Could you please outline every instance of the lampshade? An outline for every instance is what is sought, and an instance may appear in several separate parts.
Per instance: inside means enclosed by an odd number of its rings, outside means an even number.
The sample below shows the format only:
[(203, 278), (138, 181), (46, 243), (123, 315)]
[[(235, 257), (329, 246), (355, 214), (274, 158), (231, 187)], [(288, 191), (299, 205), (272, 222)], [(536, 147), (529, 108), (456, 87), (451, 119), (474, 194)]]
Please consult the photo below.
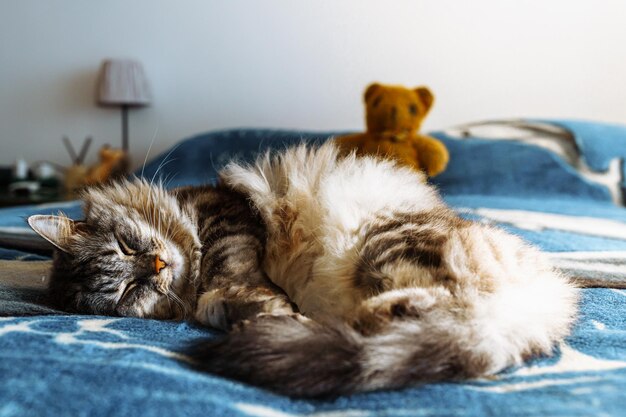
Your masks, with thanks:
[(103, 61), (98, 81), (97, 90), (97, 100), (99, 105), (104, 106), (145, 106), (149, 104), (151, 100), (149, 86), (141, 63), (131, 60), (126, 60), (116, 59)]

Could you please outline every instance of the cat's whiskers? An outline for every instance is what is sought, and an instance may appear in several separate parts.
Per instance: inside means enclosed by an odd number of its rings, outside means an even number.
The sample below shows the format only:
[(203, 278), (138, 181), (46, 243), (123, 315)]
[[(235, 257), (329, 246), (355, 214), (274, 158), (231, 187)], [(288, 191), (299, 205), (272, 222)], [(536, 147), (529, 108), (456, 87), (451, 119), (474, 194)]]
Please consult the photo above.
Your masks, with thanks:
[(167, 293), (164, 295), (166, 295), (166, 299), (168, 304), (168, 307), (170, 314), (173, 312), (172, 307), (171, 300)]
[[(141, 213), (139, 214), (143, 214), (143, 219), (147, 218), (146, 213), (145, 206), (145, 202), (143, 202), (143, 199), (140, 199), (140, 202), (143, 203), (136, 206), (135, 205), (135, 209), (138, 213), (139, 212), (141, 208)], [(142, 177), (137, 179), (140, 183), (142, 186), (146, 184), (146, 182), (144, 178)]]
[[(160, 164), (156, 172), (155, 173), (155, 177), (158, 173), (158, 172), (170, 163), (176, 161), (176, 158), (169, 160), (164, 163)], [(159, 179), (163, 177), (161, 177), (156, 178)], [(153, 178), (154, 180), (154, 175)]]
[(151, 151), (151, 149), (155, 141), (157, 135), (158, 133), (159, 127), (158, 124), (153, 135), (153, 137), (150, 144), (143, 163), (141, 173), (141, 177), (143, 178), (145, 167), (147, 160)]
[(166, 238), (166, 234), (164, 229), (168, 228), (169, 223), (171, 222), (168, 222), (168, 216), (160, 210), (159, 217), (159, 230), (163, 238)]
[(168, 220), (170, 221), (167, 221), (167, 227), (165, 232), (163, 236), (165, 240), (171, 240), (170, 232), (173, 221), (172, 220)]
[[(150, 230), (151, 228), (151, 223), (149, 213), (148, 203), (147, 198), (141, 198), (139, 199), (141, 203), (137, 208), (138, 212), (140, 207), (141, 211), (141, 214), (143, 214), (143, 219), (145, 219), (148, 224)], [(143, 177), (140, 181), (141, 181), (142, 185), (147, 185), (147, 183)]]
[(169, 161), (168, 160), (168, 159), (171, 155), (180, 145), (181, 144), (178, 144), (172, 148), (165, 157), (160, 163), (152, 177), (150, 181), (150, 185), (152, 186), (154, 182), (155, 178), (157, 178), (157, 176), (160, 170), (170, 162), (175, 160), (177, 159), (173, 159)]
[(148, 226), (150, 226), (148, 217), (147, 210), (145, 203), (139, 206), (141, 209), (141, 213), (143, 214), (143, 218), (147, 221), (148, 221)]
[(156, 209), (157, 211), (154, 195), (154, 194), (151, 190), (149, 197), (149, 204), (150, 202), (149, 209), (150, 218), (151, 232), (154, 238), (155, 235), (156, 237)]
[[(157, 201), (154, 201), (154, 207), (156, 219), (155, 219), (157, 224), (155, 229), (159, 232), (161, 232), (161, 227), (162, 221), (161, 223), (162, 217), (162, 212), (160, 206)], [(156, 195), (152, 199), (157, 200)]]
[[(160, 203), (159, 195), (155, 195), (155, 203), (157, 216), (158, 224), (158, 229), (157, 229), (162, 236), (163, 232), (162, 228), (164, 223), (163, 217), (164, 213), (164, 209), (161, 202)], [(161, 180), (159, 184), (158, 183), (159, 191), (163, 189), (162, 187), (163, 187), (162, 181)]]
[[(159, 130), (159, 126), (156, 127), (154, 134), (143, 162), (140, 176), (140, 180), (142, 183), (145, 182), (144, 173), (146, 164)], [(148, 209), (146, 206), (146, 202), (141, 205), (144, 218), (149, 222), (149, 226), (153, 227), (153, 222), (148, 214)], [(156, 171), (150, 182), (151, 185), (154, 178), (164, 162), (162, 161)], [(171, 151), (166, 157), (170, 155)]]
[[(168, 189), (170, 184), (178, 173), (178, 172), (175, 173), (168, 173), (165, 179), (165, 183), (164, 188), (167, 189)], [(170, 179), (170, 174), (171, 174), (171, 178)]]
[(170, 290), (165, 294), (169, 302), (170, 298), (179, 308), (183, 316), (187, 316), (187, 308), (184, 302), (174, 292)]

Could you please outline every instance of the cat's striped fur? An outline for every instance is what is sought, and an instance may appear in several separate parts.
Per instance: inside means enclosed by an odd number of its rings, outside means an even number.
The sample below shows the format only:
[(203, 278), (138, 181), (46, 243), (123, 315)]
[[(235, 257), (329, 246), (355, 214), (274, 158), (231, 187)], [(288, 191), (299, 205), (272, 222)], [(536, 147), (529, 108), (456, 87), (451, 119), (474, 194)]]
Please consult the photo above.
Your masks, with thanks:
[(317, 149), (300, 146), (275, 156), (266, 155), (251, 166), (232, 164), (223, 171), (223, 181), (251, 198), (266, 223), (268, 238), (264, 267), (271, 279), (284, 290), (310, 320), (290, 316), (261, 318), (204, 347), (204, 362), (209, 370), (296, 396), (322, 396), (404, 386), (421, 381), (489, 375), (521, 362), (530, 355), (549, 352), (567, 334), (576, 312), (577, 290), (547, 264), (542, 254), (518, 238), (492, 227), (464, 220), (448, 209), (420, 174), (390, 162), (352, 156), (338, 160), (336, 148), (327, 144)]
[(261, 268), (265, 250), (266, 236), (264, 224), (245, 196), (227, 187), (221, 186), (202, 186), (174, 190), (180, 204), (193, 206), (198, 217), (197, 233), (203, 243), (200, 278), (197, 288), (197, 303), (195, 311), (195, 318), (202, 323), (221, 329), (230, 329), (233, 324), (267, 313), (280, 314), (294, 314), (293, 306), (284, 293), (269, 280)]

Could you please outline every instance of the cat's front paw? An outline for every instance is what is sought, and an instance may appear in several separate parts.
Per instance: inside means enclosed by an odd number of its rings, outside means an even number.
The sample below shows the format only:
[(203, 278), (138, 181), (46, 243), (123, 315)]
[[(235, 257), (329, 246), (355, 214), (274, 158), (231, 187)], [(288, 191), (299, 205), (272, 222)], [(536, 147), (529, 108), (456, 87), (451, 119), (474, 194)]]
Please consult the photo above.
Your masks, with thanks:
[(225, 330), (229, 330), (231, 326), (228, 319), (226, 302), (218, 290), (213, 290), (205, 293), (199, 298), (195, 314), (195, 319), (200, 323), (207, 326)]
[(235, 325), (240, 322), (253, 319), (261, 315), (291, 315), (295, 313), (294, 305), (289, 301), (286, 295), (271, 290), (261, 286), (232, 286), (228, 288), (213, 289), (202, 294), (198, 301), (195, 317), (198, 322), (204, 325), (224, 330), (229, 330)]

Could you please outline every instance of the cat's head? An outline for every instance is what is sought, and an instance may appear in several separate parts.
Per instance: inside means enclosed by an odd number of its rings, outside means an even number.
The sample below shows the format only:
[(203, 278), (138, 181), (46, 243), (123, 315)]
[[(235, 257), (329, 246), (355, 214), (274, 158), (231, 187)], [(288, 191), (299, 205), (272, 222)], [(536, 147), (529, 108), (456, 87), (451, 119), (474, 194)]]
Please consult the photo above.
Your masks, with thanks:
[(28, 222), (36, 232), (56, 247), (55, 260), (49, 286), (50, 292), (55, 301), (67, 310), (87, 313), (143, 317), (173, 318), (183, 316), (189, 307), (187, 294), (192, 290), (194, 273), (198, 268), (200, 246), (191, 208), (181, 207), (176, 198), (159, 186), (153, 186), (142, 180), (124, 181), (89, 189), (83, 195), (85, 220), (74, 221), (64, 216), (38, 215), (29, 217)]

